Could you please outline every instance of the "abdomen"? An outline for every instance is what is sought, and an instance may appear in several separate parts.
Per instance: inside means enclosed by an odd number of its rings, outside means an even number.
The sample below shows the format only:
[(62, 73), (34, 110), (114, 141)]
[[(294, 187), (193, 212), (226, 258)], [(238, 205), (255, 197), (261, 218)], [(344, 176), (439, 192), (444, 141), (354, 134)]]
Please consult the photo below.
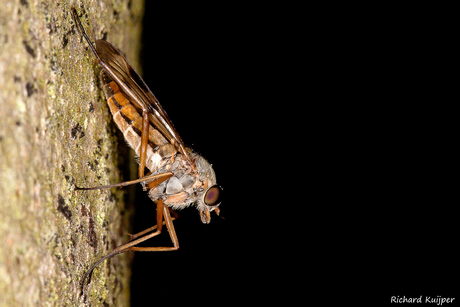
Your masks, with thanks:
[[(135, 107), (120, 91), (116, 83), (103, 71), (101, 77), (104, 85), (103, 87), (107, 102), (115, 122), (129, 144), (135, 151), (138, 157), (140, 155), (142, 120), (142, 116)], [(149, 141), (147, 149), (146, 162), (146, 166), (150, 171), (155, 172), (164, 164), (166, 159), (174, 155), (176, 151), (166, 138), (156, 129), (150, 124), (149, 131)]]

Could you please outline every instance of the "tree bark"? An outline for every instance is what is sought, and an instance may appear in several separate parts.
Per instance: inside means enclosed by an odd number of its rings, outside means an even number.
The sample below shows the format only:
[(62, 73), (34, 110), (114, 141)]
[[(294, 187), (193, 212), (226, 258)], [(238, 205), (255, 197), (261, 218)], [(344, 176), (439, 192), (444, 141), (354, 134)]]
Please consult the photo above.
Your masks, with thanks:
[(92, 263), (126, 240), (129, 211), (125, 206), (123, 191), (114, 189), (89, 191), (74, 191), (75, 185), (86, 187), (123, 181), (120, 165), (124, 158), (118, 152), (118, 144), (122, 143), (103, 97), (99, 79), (99, 68), (86, 43), (76, 29), (70, 14), (70, 8), (73, 4), (79, 13), (83, 25), (92, 39), (106, 38), (123, 52), (134, 67), (138, 68), (143, 1), (88, 0), (84, 1), (0, 0), (0, 281), (0, 306), (129, 306), (129, 283), (128, 256), (122, 254), (97, 266), (90, 283), (81, 295), (80, 283), (83, 275)]

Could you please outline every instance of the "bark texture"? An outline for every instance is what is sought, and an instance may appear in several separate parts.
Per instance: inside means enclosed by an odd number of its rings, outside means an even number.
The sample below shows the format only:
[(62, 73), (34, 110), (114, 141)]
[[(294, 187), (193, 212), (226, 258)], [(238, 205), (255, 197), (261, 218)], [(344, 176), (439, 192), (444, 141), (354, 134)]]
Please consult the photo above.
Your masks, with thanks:
[(0, 0), (0, 294), (0, 306), (129, 306), (129, 275), (127, 255), (120, 255), (101, 265), (93, 272), (92, 281), (83, 294), (80, 293), (80, 282), (84, 273), (92, 263), (125, 240), (129, 215), (123, 202), (124, 195), (121, 190), (74, 191), (74, 184), (85, 187), (118, 182), (123, 179), (119, 170), (121, 157), (116, 149), (120, 140), (103, 97), (98, 76), (100, 69), (73, 23), (69, 8), (74, 5), (81, 16), (82, 23), (92, 39), (105, 38), (123, 51), (134, 67), (138, 68), (143, 1), (135, 0), (76, 1)]

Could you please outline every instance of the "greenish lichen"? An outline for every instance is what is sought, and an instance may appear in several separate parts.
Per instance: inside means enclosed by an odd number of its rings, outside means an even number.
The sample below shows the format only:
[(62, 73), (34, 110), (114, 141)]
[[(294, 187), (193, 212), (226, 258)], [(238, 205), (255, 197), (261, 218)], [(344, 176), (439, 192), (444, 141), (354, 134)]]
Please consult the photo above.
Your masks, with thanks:
[[(123, 208), (123, 190), (74, 191), (75, 185), (90, 186), (120, 181), (120, 157), (117, 152), (117, 143), (121, 141), (117, 136), (107, 107), (101, 97), (97, 66), (78, 33), (73, 33), (69, 10), (74, 1), (43, 1), (37, 6), (23, 2), (6, 5), (0, 0), (0, 39), (2, 43), (0, 54), (0, 101), (2, 108), (0, 115), (0, 215), (0, 239), (3, 243), (0, 253), (0, 306), (64, 305), (68, 306), (113, 304), (115, 297), (119, 305), (126, 306), (129, 296), (126, 277), (126, 256), (119, 256), (99, 267), (84, 295), (80, 295), (80, 280), (88, 266), (113, 248), (112, 243), (121, 244), (126, 238), (119, 238), (120, 227), (126, 227), (120, 212)], [(89, 1), (78, 1), (85, 6), (89, 20), (82, 20), (97, 34), (103, 27), (111, 39), (129, 41), (129, 46), (138, 46), (142, 1), (132, 1), (131, 12), (126, 11), (128, 1), (116, 1), (116, 10), (121, 15), (117, 22), (111, 15), (114, 8), (109, 0), (102, 6)], [(138, 47), (124, 51), (131, 60), (137, 58)], [(96, 7), (108, 9), (102, 12), (87, 9)], [(107, 276), (109, 264), (112, 276)]]

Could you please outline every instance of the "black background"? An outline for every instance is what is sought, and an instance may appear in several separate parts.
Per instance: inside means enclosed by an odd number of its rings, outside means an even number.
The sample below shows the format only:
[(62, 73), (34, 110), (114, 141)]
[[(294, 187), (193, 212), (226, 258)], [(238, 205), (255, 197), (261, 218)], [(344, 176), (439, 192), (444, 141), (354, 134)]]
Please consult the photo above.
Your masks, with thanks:
[[(214, 167), (218, 184), (224, 188), (224, 200), (220, 207), (222, 219), (212, 212), (211, 223), (206, 225), (201, 223), (198, 212), (193, 206), (178, 212), (180, 216), (175, 225), (180, 247), (178, 251), (160, 253), (135, 253), (134, 257), (131, 290), (133, 306), (143, 306), (150, 301), (156, 304), (179, 304), (228, 303), (230, 299), (235, 302), (249, 296), (251, 280), (259, 279), (258, 264), (253, 252), (257, 247), (255, 236), (251, 234), (251, 224), (256, 214), (257, 206), (244, 195), (251, 180), (248, 157), (250, 140), (245, 128), (250, 120), (244, 111), (247, 100), (240, 97), (247, 94), (247, 72), (243, 57), (247, 36), (242, 36), (238, 18), (232, 13), (234, 8), (188, 5), (167, 6), (157, 5), (152, 1), (146, 1), (143, 35), (143, 47), (141, 56), (144, 80), (161, 103), (186, 144), (207, 159)], [(155, 224), (155, 205), (138, 189), (135, 208), (136, 214), (133, 223), (134, 232), (140, 231)], [(161, 236), (145, 242), (142, 246), (172, 246), (168, 233), (164, 232)]]
[[(225, 198), (221, 206), (222, 220), (213, 214), (210, 225), (202, 225), (194, 207), (183, 210), (175, 224), (181, 249), (168, 253), (136, 253), (131, 288), (133, 307), (149, 302), (186, 304), (261, 303), (280, 298), (286, 306), (289, 299), (297, 298), (296, 302), (329, 302), (333, 300), (361, 305), (389, 303), (391, 296), (435, 296), (455, 297), (451, 280), (457, 271), (455, 204), (448, 194), (456, 190), (451, 181), (453, 131), (457, 130), (448, 98), (440, 98), (435, 81), (424, 84), (426, 77), (440, 74), (422, 65), (431, 54), (419, 53), (427, 48), (426, 28), (412, 29), (414, 24), (402, 17), (390, 28), (385, 18), (373, 28), (358, 22), (355, 30), (347, 19), (343, 34), (340, 22), (327, 29), (322, 16), (305, 29), (297, 26), (295, 8), (286, 8), (283, 20), (275, 6), (268, 13), (261, 7), (196, 5), (164, 6), (147, 0), (144, 24), (142, 61), (144, 79), (169, 115), (186, 144), (200, 153), (213, 164), (219, 184), (224, 188)], [(135, 231), (140, 231), (154, 224), (154, 205), (147, 199), (136, 201)], [(170, 245), (168, 235), (150, 240), (150, 246)], [(298, 49), (305, 41), (305, 50)]]

